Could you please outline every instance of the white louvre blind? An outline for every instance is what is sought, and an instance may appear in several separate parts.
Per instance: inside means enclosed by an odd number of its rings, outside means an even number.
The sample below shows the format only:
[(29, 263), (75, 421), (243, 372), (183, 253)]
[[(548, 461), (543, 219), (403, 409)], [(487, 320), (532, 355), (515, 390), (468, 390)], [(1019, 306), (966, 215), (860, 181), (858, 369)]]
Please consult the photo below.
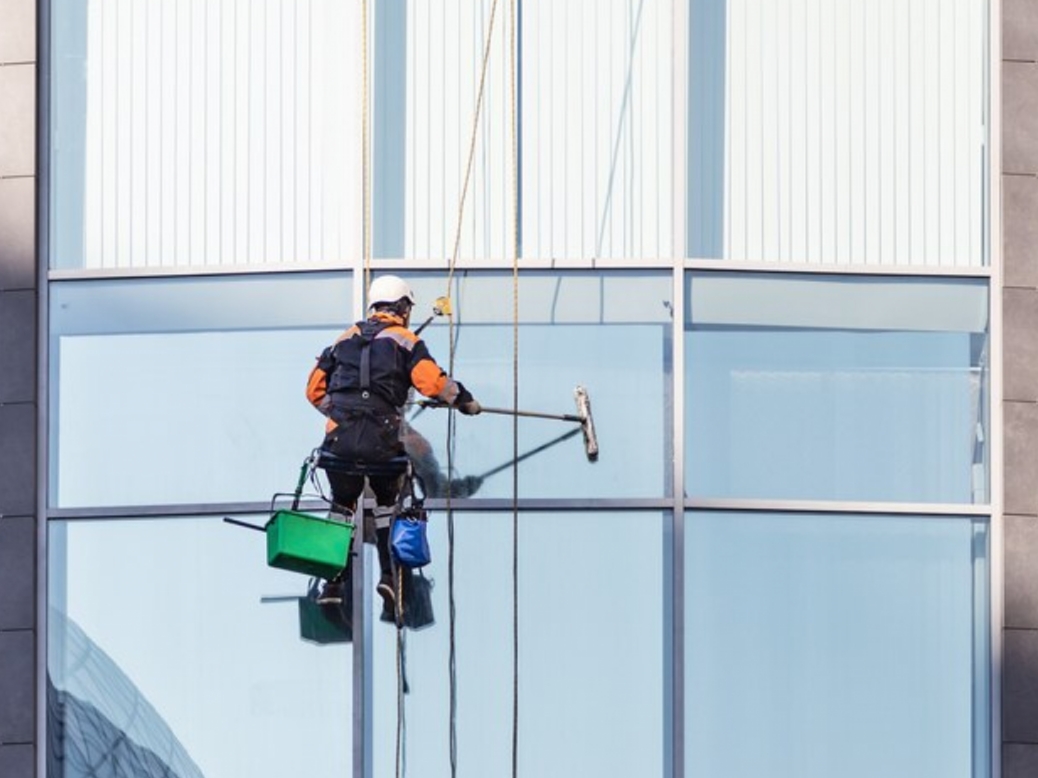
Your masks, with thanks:
[[(681, 176), (673, 170), (672, 153), (675, 111), (673, 89), (673, 4), (665, 0), (566, 0), (531, 0), (523, 2), (517, 54), (520, 138), (522, 254), (528, 258), (673, 256), (672, 202), (675, 183)], [(477, 3), (415, 3), (408, 9), (407, 202), (407, 252), (410, 257), (449, 257), (456, 229), (491, 1)], [(506, 260), (510, 256), (512, 228), (511, 78), (509, 68), (511, 24), (506, 3), (498, 3), (472, 173), (466, 198), (459, 256)]]
[[(69, 180), (68, 165), (82, 165), (82, 202), (69, 207), (67, 189), (54, 208), (56, 265), (68, 267), (165, 267), (337, 261), (361, 251), (361, 175), (362, 49), (360, 4), (322, 0), (164, 0), (142, 3), (131, 0), (107, 0), (88, 4), (83, 28), (58, 34), (85, 38), (85, 118), (56, 109), (55, 160), (57, 181)], [(62, 154), (70, 144), (81, 144), (82, 156)]]
[(983, 265), (984, 45), (987, 9), (981, 0), (728, 0), (725, 104), (724, 255), (731, 260), (958, 267)]

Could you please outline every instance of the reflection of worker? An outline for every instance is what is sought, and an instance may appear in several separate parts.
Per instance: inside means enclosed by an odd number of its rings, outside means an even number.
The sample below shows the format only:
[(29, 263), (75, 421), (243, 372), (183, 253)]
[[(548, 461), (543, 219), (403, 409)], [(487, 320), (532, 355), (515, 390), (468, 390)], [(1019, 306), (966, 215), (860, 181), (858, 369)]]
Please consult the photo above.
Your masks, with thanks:
[[(369, 289), (369, 319), (354, 324), (320, 355), (309, 377), (306, 394), (311, 403), (328, 418), (323, 449), (345, 460), (372, 463), (384, 462), (406, 454), (401, 437), (401, 410), (412, 387), (425, 396), (445, 402), (468, 415), (478, 414), (482, 407), (462, 385), (446, 375), (430, 355), (424, 342), (407, 328), (415, 295), (401, 278), (387, 274), (374, 280)], [(395, 602), (389, 544), (390, 524), (396, 510), (402, 486), (402, 476), (369, 476), (368, 483), (375, 496), (374, 520), (381, 575), (377, 589), (388, 612), (393, 610)], [(353, 512), (364, 488), (364, 476), (328, 470), (327, 475), (331, 487), (334, 512)], [(342, 601), (344, 586), (341, 577), (330, 581), (317, 601), (327, 603)]]
[(449, 496), (456, 498), (465, 498), (471, 496), (479, 489), (483, 482), (482, 477), (473, 475), (451, 479), (442, 471), (429, 441), (413, 426), (406, 419), (401, 426), (401, 441), (408, 456), (421, 483), (423, 496), (435, 498)]

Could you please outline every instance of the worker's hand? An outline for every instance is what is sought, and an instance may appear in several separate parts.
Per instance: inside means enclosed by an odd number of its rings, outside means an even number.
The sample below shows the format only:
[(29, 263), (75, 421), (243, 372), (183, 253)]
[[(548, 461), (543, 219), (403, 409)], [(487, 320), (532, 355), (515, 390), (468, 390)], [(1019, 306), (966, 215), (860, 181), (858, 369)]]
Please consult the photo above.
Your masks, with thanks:
[(463, 414), (471, 416), (478, 415), (483, 409), (477, 400), (473, 399), (457, 405), (458, 410)]
[(482, 408), (469, 391), (459, 382), (457, 383), (459, 391), (455, 401), (454, 406), (463, 414), (472, 416), (477, 415), (481, 412)]

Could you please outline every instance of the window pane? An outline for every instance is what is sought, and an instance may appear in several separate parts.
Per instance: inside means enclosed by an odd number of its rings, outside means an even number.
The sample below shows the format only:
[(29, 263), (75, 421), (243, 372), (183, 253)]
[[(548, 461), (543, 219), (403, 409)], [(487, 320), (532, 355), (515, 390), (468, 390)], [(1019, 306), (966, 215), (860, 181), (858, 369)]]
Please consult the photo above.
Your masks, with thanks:
[[(669, 514), (613, 513), (523, 513), (519, 518), (519, 760), (524, 773), (546, 778), (593, 775), (608, 778), (664, 774), (664, 693), (669, 683), (664, 658), (669, 641), (668, 550), (670, 546)], [(464, 773), (485, 776), (507, 775), (510, 767), (513, 687), (512, 514), (455, 514), (455, 598), (458, 761)], [(447, 519), (433, 514), (429, 529), (434, 561), (424, 573), (431, 578), (436, 627), (407, 634), (406, 763), (427, 775), (449, 775), (449, 664), (450, 638)], [(390, 624), (374, 625), (375, 775), (392, 775), (396, 726), (395, 631)]]
[(318, 442), (322, 419), (304, 398), (307, 374), (324, 345), (339, 333), (352, 305), (351, 283), (345, 274), (280, 275), (57, 283), (52, 285), (51, 357), (52, 503), (61, 506), (100, 506), (268, 500), (273, 492), (292, 490), (301, 461)]
[(51, 195), (50, 204), (52, 267), (66, 268), (188, 267), (344, 260), (361, 252), (362, 213), (360, 108), (363, 94), (362, 19), (358, 5), (327, 0), (272, 4), (233, 0), (208, 0), (202, 3), (55, 0), (52, 5)]
[[(664, 432), (669, 427), (671, 278), (661, 273), (547, 273), (526, 271), (519, 278), (519, 410), (575, 416), (574, 388), (580, 384), (587, 389), (601, 452), (597, 462), (588, 462), (578, 425), (567, 420), (519, 418), (518, 455), (531, 455), (519, 462), (519, 494), (523, 497), (657, 497), (669, 490), (669, 443)], [(456, 277), (451, 295), (455, 309), (455, 374), (485, 407), (513, 409), (514, 359), (511, 273), (468, 273)], [(476, 418), (459, 416), (453, 435), (455, 476), (486, 476), (476, 497), (512, 496), (513, 417), (487, 412)], [(429, 439), (442, 467), (447, 468), (448, 418), (445, 410), (415, 410), (411, 416), (415, 428)], [(432, 302), (447, 291), (446, 278), (438, 274), (408, 276), (419, 300), (411, 323), (416, 326), (430, 314)], [(437, 319), (422, 334), (439, 364), (449, 366), (451, 352), (447, 319)]]
[[(290, 775), (349, 775), (351, 760), (351, 644), (344, 642), (315, 643), (304, 638), (298, 599), (306, 594), (306, 577), (267, 567), (263, 535), (210, 518), (56, 522), (50, 523), (48, 650), (50, 764), (64, 763), (60, 774), (114, 776), (168, 775), (164, 767), (185, 778), (208, 776), (247, 776), (279, 778)], [(119, 773), (113, 762), (140, 768)], [(263, 524), (263, 517), (241, 517), (250, 523)]]
[(966, 518), (725, 513), (688, 513), (685, 528), (686, 579), (685, 754), (689, 776), (804, 778), (906, 776), (925, 778), (980, 778), (988, 773), (987, 608), (987, 566), (988, 544), (986, 524)]
[(689, 256), (790, 263), (965, 267), (986, 265), (985, 225), (988, 2), (984, 0), (907, 0), (895, 3), (843, 0), (814, 3), (778, 3), (767, 0), (708, 0), (690, 4), (688, 174)]
[(690, 496), (987, 503), (987, 283), (964, 279), (936, 280), (720, 273), (689, 275), (686, 320), (686, 477)]
[[(458, 249), (460, 256), (508, 262), (515, 226), (513, 192), (519, 198), (519, 228), (523, 256), (541, 258), (655, 258), (677, 256), (674, 203), (681, 185), (672, 159), (681, 108), (676, 102), (673, 54), (674, 4), (657, 0), (597, 0), (593, 7), (538, 0), (524, 1), (517, 31), (501, 7), (492, 18), (489, 3), (437, 2), (406, 3), (406, 13), (380, 13), (376, 24), (390, 54), (376, 63), (377, 102), (383, 110), (375, 116), (375, 250), (380, 256), (451, 257), (459, 224), (459, 203), (465, 205)], [(515, 107), (520, 136), (516, 142), (518, 186), (513, 165), (510, 37), (516, 35)], [(484, 89), (477, 132), (473, 133), (480, 87)], [(487, 74), (480, 84), (484, 49), (489, 46)], [(396, 154), (378, 151), (383, 142)], [(423, 30), (421, 35), (406, 35), (408, 29)], [(470, 139), (475, 152), (469, 168)]]

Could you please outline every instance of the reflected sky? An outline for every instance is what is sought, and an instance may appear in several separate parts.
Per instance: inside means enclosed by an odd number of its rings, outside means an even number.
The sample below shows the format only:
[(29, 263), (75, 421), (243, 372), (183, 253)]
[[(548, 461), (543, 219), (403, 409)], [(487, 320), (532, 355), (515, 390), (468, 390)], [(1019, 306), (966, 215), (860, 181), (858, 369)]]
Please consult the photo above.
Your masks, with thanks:
[[(301, 639), (297, 597), (306, 594), (307, 577), (267, 567), (264, 535), (211, 518), (50, 522), (49, 593), (51, 605), (75, 621), (165, 722), (206, 778), (283, 778), (288, 775), (338, 776), (347, 774), (351, 753), (352, 646), (346, 643), (319, 645)], [(51, 633), (50, 674), (58, 680), (75, 676), (77, 658), (56, 632)], [(263, 517), (241, 517), (262, 524)]]
[[(341, 310), (349, 292), (341, 277), (290, 275), (257, 279), (202, 278), (56, 284), (52, 360), (52, 448), (58, 466), (51, 473), (53, 499), (62, 507), (260, 501), (292, 487), (298, 464), (321, 440), (324, 420), (304, 398), (305, 381), (316, 357), (351, 322)], [(657, 497), (668, 491), (670, 387), (670, 278), (660, 273), (563, 274), (532, 273), (523, 283), (519, 333), (518, 408), (552, 414), (575, 414), (574, 388), (587, 387), (601, 446), (599, 462), (588, 464), (578, 436), (520, 463), (520, 497)], [(501, 273), (458, 275), (451, 293), (456, 305), (455, 327), (438, 318), (423, 333), (435, 358), (458, 377), (485, 406), (514, 408), (514, 332), (510, 315), (511, 277)], [(453, 462), (456, 476), (481, 475), (510, 462), (514, 453), (512, 417), (487, 414), (457, 421)], [(447, 468), (448, 413), (411, 409), (414, 427), (429, 438), (442, 468)], [(532, 450), (568, 431), (571, 422), (522, 418), (519, 423), (518, 453)], [(422, 322), (434, 299), (447, 291), (443, 273), (409, 275), (419, 299), (414, 325)], [(509, 469), (484, 482), (479, 497), (505, 497), (513, 493)]]
[[(987, 661), (985, 610), (975, 610), (977, 601), (986, 601), (987, 528), (966, 518), (731, 513), (686, 514), (686, 752), (690, 775), (789, 778), (916, 776), (923, 778), (970, 778), (977, 751), (982, 765), (988, 729), (985, 706)], [(754, 746), (745, 747), (748, 732)]]

